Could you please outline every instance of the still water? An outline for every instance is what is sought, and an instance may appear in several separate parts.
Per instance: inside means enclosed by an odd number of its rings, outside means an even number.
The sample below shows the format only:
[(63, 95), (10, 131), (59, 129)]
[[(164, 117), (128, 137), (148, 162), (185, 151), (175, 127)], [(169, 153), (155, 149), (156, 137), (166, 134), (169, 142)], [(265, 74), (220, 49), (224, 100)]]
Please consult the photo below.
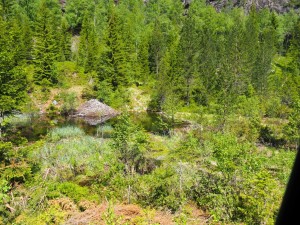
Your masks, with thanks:
[[(50, 130), (57, 127), (74, 126), (78, 127), (85, 131), (86, 134), (94, 136), (99, 136), (99, 131), (101, 132), (102, 127), (109, 127), (113, 128), (117, 122), (118, 118), (114, 118), (106, 121), (97, 125), (91, 125), (82, 118), (75, 118), (69, 117), (57, 116), (50, 118), (44, 115), (34, 115), (30, 116), (25, 116), (22, 118), (18, 118), (18, 115), (10, 127), (7, 128), (13, 136), (16, 133), (21, 136), (26, 138), (29, 141), (35, 141), (40, 139), (47, 135)], [(168, 134), (168, 130), (173, 124), (166, 118), (160, 114), (156, 113), (146, 112), (141, 113), (130, 113), (131, 120), (136, 124), (144, 128), (146, 131), (154, 133)], [(178, 127), (184, 125), (181, 123), (176, 123), (174, 126)]]

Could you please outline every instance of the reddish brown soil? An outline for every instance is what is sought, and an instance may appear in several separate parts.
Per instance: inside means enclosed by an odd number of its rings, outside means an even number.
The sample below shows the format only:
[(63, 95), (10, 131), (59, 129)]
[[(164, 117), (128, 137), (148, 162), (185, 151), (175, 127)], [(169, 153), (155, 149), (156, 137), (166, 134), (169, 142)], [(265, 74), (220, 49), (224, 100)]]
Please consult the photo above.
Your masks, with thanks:
[[(175, 215), (168, 212), (151, 210), (144, 210), (140, 207), (136, 205), (131, 204), (127, 205), (123, 204), (118, 204), (111, 206), (110, 210), (111, 214), (109, 214), (109, 204), (105, 202), (101, 204), (97, 204), (86, 200), (79, 202), (77, 205), (67, 198), (51, 200), (50, 204), (59, 206), (63, 211), (67, 212), (66, 225), (90, 225), (94, 224), (101, 225), (106, 225), (109, 218), (113, 218), (114, 224), (128, 224), (132, 225), (147, 224), (158, 225), (156, 224), (165, 225), (175, 225), (176, 218), (180, 216), (180, 213), (175, 214)], [(208, 215), (193, 205), (188, 205), (189, 213), (187, 220), (187, 224), (192, 225), (196, 225), (207, 224)]]

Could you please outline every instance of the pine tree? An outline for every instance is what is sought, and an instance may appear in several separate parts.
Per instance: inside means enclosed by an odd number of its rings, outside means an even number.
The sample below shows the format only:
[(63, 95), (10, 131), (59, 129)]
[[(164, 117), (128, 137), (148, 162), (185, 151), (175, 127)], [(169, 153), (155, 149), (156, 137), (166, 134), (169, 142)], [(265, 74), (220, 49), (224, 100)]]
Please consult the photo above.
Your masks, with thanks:
[(257, 55), (254, 63), (255, 65), (253, 69), (252, 76), (252, 82), (258, 93), (265, 95), (267, 91), (267, 83), (269, 72), (270, 74), (272, 60), (275, 54), (276, 39), (276, 28), (274, 23), (272, 14), (267, 11), (266, 12), (262, 11), (260, 17), (266, 18), (266, 24), (261, 24), (261, 28), (259, 33), (258, 42), (258, 46), (255, 50)]
[(116, 10), (112, 8), (111, 11), (108, 26), (108, 36), (109, 34), (108, 45), (112, 52), (112, 63), (115, 71), (114, 75), (113, 84), (114, 87), (120, 86), (118, 85), (124, 86), (128, 85), (130, 81), (133, 76), (132, 72), (133, 70), (132, 66), (133, 58), (132, 59), (133, 48), (131, 40), (130, 31), (124, 28), (130, 25), (121, 17), (120, 10)]
[(182, 84), (183, 92), (182, 94), (186, 105), (189, 106), (191, 102), (193, 89), (195, 88), (195, 81), (197, 78), (196, 76), (199, 65), (198, 63), (200, 59), (198, 58), (199, 56), (200, 47), (197, 41), (198, 37), (197, 33), (195, 29), (195, 22), (193, 16), (189, 14), (184, 20), (183, 25), (181, 32), (179, 46), (179, 50), (178, 55), (182, 56), (178, 60), (179, 69), (178, 67), (178, 73), (180, 73)]
[(19, 0), (18, 2), (19, 4), (24, 10), (28, 18), (32, 21), (34, 20), (36, 16), (36, 11), (35, 13), (36, 7), (36, 3), (37, 5), (38, 0)]
[(31, 60), (32, 56), (33, 39), (32, 34), (32, 30), (30, 26), (30, 22), (28, 18), (24, 13), (18, 12), (10, 21), (12, 28), (14, 39), (14, 41), (17, 51), (16, 55), (17, 59), (15, 59), (19, 62), (25, 61), (27, 62)]
[(156, 75), (156, 78), (158, 76), (160, 69), (160, 64), (166, 49), (166, 39), (164, 33), (163, 35), (162, 26), (161, 28), (162, 24), (161, 23), (157, 18), (154, 23), (154, 26), (153, 31), (151, 36), (149, 53), (151, 54), (149, 56), (150, 60), (150, 64), (151, 72)]
[(111, 83), (113, 88), (115, 89), (126, 86), (130, 83), (130, 80), (134, 78), (134, 70), (133, 66), (137, 59), (134, 54), (134, 48), (132, 44), (130, 33), (125, 27), (130, 25), (124, 22), (124, 18), (122, 18), (119, 10), (113, 6), (110, 6), (109, 13), (106, 35), (101, 44), (101, 57), (100, 61), (103, 63), (99, 66), (100, 74), (100, 80), (106, 80)]
[(98, 41), (95, 29), (95, 27), (91, 20), (89, 18), (88, 13), (86, 10), (85, 15), (83, 21), (82, 28), (80, 34), (79, 54), (78, 63), (85, 68), (85, 71), (88, 72), (94, 71), (96, 70), (98, 61), (99, 53)]
[(52, 72), (53, 63), (59, 59), (59, 40), (57, 40), (59, 36), (58, 31), (59, 27), (56, 20), (54, 12), (50, 10), (45, 0), (43, 0), (40, 4), (37, 14), (37, 17), (35, 25), (35, 35), (34, 56), (35, 70), (36, 68), (34, 79), (35, 77), (35, 82), (40, 84), (42, 82), (51, 84), (52, 83), (56, 83), (57, 79), (56, 75)]
[(258, 18), (259, 20), (256, 10), (256, 6), (252, 5), (251, 9), (246, 21), (245, 28), (245, 32), (243, 45), (243, 49), (245, 56), (245, 66), (244, 64), (246, 75), (251, 78), (251, 82), (255, 84), (255, 88), (258, 83), (259, 77), (257, 77), (258, 74), (254, 71), (255, 69), (258, 55), (259, 45), (259, 23)]
[(0, 117), (4, 117), (5, 113), (11, 113), (11, 111), (15, 109), (19, 109), (22, 102), (25, 98), (26, 82), (26, 76), (21, 65), (20, 65), (18, 53), (18, 46), (15, 45), (16, 32), (9, 22), (5, 22), (0, 16)]
[(63, 16), (61, 24), (60, 37), (60, 53), (61, 61), (67, 61), (71, 60), (71, 34), (69, 33), (69, 29), (67, 21)]
[(296, 75), (300, 75), (300, 17), (294, 27), (293, 31), (293, 35), (291, 43), (291, 45), (288, 51), (288, 55), (292, 57), (293, 59), (294, 65), (293, 65), (296, 71), (294, 71), (298, 74)]
[(138, 55), (138, 61), (140, 65), (141, 72), (140, 73), (140, 79), (143, 83), (147, 83), (147, 82), (149, 79), (150, 72), (149, 63), (149, 46), (148, 39), (145, 37), (143, 37), (139, 46)]
[(16, 0), (1, 0), (0, 2), (0, 6), (2, 10), (1, 9), (2, 15), (0, 16), (2, 16), (4, 20), (8, 20), (10, 16), (14, 15), (13, 14), (14, 8), (15, 6), (16, 8), (17, 2)]

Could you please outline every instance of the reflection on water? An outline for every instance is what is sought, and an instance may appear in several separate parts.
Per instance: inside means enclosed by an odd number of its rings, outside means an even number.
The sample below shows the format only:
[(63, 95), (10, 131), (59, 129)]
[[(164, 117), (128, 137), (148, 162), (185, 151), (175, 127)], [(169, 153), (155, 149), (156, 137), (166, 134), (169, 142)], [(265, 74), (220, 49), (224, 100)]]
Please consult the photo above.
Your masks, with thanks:
[[(56, 127), (75, 126), (80, 128), (85, 131), (86, 134), (94, 136), (103, 137), (109, 137), (112, 132), (114, 126), (117, 121), (117, 118), (110, 119), (103, 122), (104, 118), (80, 118), (57, 116), (54, 118), (49, 118), (45, 116), (31, 116), (28, 120), (20, 122), (15, 121), (10, 129), (12, 129), (16, 132), (20, 132), (21, 136), (26, 137), (28, 141), (33, 141), (38, 140), (47, 135), (50, 130)], [(156, 113), (150, 113), (145, 112), (141, 113), (131, 113), (130, 116), (133, 122), (143, 127), (146, 131), (154, 133), (167, 134), (171, 124), (167, 119)], [(177, 124), (176, 127), (183, 125), (181, 124)]]

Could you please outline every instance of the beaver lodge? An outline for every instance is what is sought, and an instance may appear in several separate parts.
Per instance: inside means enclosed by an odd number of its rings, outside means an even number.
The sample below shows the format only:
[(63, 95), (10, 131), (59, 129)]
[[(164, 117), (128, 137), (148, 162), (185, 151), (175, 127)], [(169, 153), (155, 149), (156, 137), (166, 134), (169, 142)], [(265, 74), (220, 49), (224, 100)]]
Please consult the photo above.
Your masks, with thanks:
[(79, 107), (73, 116), (76, 117), (80, 117), (84, 119), (85, 121), (91, 125), (96, 125), (106, 121), (120, 114), (120, 113), (109, 106), (95, 99), (91, 99), (80, 106)]

